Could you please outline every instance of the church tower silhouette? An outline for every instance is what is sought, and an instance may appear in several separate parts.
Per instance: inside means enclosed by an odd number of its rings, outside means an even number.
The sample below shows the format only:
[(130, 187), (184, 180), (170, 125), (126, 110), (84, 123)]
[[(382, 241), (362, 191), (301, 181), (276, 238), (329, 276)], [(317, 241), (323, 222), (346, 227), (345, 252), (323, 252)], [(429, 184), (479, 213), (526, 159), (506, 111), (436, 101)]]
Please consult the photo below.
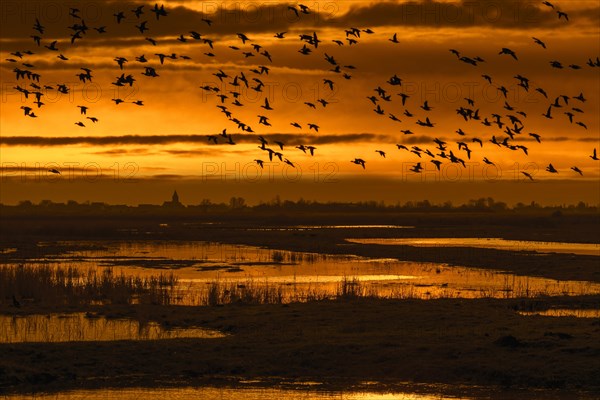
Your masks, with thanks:
[(163, 207), (183, 207), (183, 205), (180, 201), (179, 196), (176, 190), (173, 193), (171, 201), (166, 201), (163, 203)]

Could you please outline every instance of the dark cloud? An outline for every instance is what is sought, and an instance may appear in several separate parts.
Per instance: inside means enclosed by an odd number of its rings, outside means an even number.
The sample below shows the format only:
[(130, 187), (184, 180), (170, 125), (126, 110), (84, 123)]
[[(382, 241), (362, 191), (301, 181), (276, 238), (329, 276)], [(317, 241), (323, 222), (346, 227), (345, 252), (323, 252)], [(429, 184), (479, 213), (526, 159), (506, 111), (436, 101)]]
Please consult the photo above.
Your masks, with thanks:
[[(387, 1), (353, 5), (348, 12), (342, 12), (334, 2), (315, 3), (311, 14), (297, 16), (285, 3), (255, 2), (197, 2), (201, 10), (195, 10), (182, 6), (170, 7), (166, 4), (169, 15), (157, 21), (150, 9), (153, 2), (112, 1), (34, 0), (6, 0), (1, 3), (2, 16), (0, 22), (3, 27), (2, 36), (6, 38), (27, 38), (35, 33), (32, 27), (37, 17), (46, 28), (45, 38), (68, 38), (72, 31), (66, 28), (79, 21), (69, 15), (69, 7), (77, 7), (89, 27), (107, 26), (106, 33), (101, 35), (91, 29), (85, 38), (135, 38), (188, 35), (191, 29), (209, 37), (241, 33), (271, 33), (306, 28), (337, 27), (344, 28), (355, 27), (469, 27), (488, 26), (508, 28), (521, 28), (565, 26), (566, 22), (557, 18), (556, 11), (535, 2), (523, 0), (468, 0), (452, 2), (424, 0), (403, 2)], [(596, 25), (600, 19), (600, 7), (596, 4), (585, 8), (570, 10), (568, 6), (564, 8), (571, 20), (586, 21)], [(144, 13), (138, 20), (131, 11), (139, 5), (145, 5)], [(141, 34), (135, 26), (146, 20), (149, 31)], [(122, 10), (127, 17), (118, 25), (113, 15)], [(213, 20), (212, 26), (208, 26), (203, 19)]]
[(157, 154), (154, 152), (152, 152), (147, 149), (128, 149), (117, 148), (101, 151), (93, 152), (90, 154), (101, 155), (113, 156), (126, 155), (130, 155), (134, 154), (139, 155), (148, 155)]
[[(125, 1), (85, 1), (77, 2), (66, 0), (51, 1), (41, 0), (11, 1), (2, 1), (2, 17), (0, 21), (5, 27), (3, 37), (28, 37), (34, 34), (33, 26), (37, 17), (46, 29), (45, 37), (66, 38), (73, 32), (67, 28), (81, 21), (69, 15), (69, 9), (74, 6), (80, 10), (79, 14), (90, 28), (106, 26), (106, 33), (100, 34), (91, 29), (86, 36), (103, 38), (118, 37), (157, 37), (183, 34), (189, 37), (189, 31), (194, 30), (208, 37), (216, 35), (233, 34), (240, 32), (273, 32), (285, 30), (294, 25), (301, 26), (317, 25), (327, 16), (317, 12), (309, 15), (302, 14), (298, 17), (289, 9), (287, 4), (242, 2), (231, 3), (223, 7), (226, 2), (198, 2), (202, 7), (201, 11), (193, 10), (184, 6), (169, 7), (166, 3), (168, 15), (157, 20), (148, 3)], [(141, 34), (136, 25), (147, 20), (148, 31)], [(138, 20), (132, 11), (140, 5), (144, 5), (143, 13)], [(123, 11), (126, 18), (117, 24), (114, 14)], [(209, 26), (203, 19), (209, 19), (214, 22)]]
[(190, 177), (188, 176), (176, 174), (155, 174), (157, 175), (152, 175), (149, 179), (169, 180), (176, 179), (178, 180), (183, 179), (190, 179)]
[[(34, 146), (41, 147), (78, 145), (99, 146), (130, 145), (163, 145), (179, 143), (195, 143), (208, 144), (207, 135), (150, 135), (146, 136), (136, 135), (97, 137), (87, 136), (65, 137), (19, 136), (8, 136), (0, 137), (0, 144), (4, 146)], [(378, 142), (391, 140), (388, 136), (369, 133), (361, 133), (357, 134), (325, 135), (312, 136), (295, 134), (266, 134), (262, 136), (269, 142), (281, 141), (290, 145), (298, 145), (303, 143), (320, 144), (354, 143), (361, 142)], [(233, 133), (235, 143), (259, 143), (258, 135), (240, 134)], [(176, 152), (178, 150), (170, 150)]]
[[(336, 25), (345, 26), (401, 26), (463, 27), (490, 26), (508, 28), (521, 28), (547, 26), (565, 26), (565, 20), (559, 21), (555, 10), (543, 6), (538, 2), (511, 0), (482, 0), (449, 2), (425, 0), (425, 1), (391, 2), (378, 2), (367, 5), (358, 5), (351, 8), (349, 12), (333, 20)], [(572, 19), (586, 19), (593, 23), (599, 20), (598, 12), (600, 8), (597, 6), (584, 10), (567, 11)]]
[[(80, 145), (89, 146), (144, 145), (167, 145), (181, 143), (191, 143), (215, 146), (212, 142), (208, 142), (207, 135), (125, 135), (121, 136), (93, 137), (89, 136), (63, 137), (23, 136), (8, 136), (0, 137), (0, 145), (5, 146), (24, 146), (47, 147)], [(424, 144), (432, 142), (433, 137), (422, 135), (401, 135), (394, 137), (387, 135), (368, 133), (340, 134), (332, 135), (309, 135), (285, 133), (277, 134), (263, 134), (262, 137), (270, 143), (280, 141), (289, 146), (294, 146), (302, 144), (322, 145), (352, 143), (383, 143)], [(213, 154), (212, 150), (201, 148), (203, 149), (169, 149), (162, 151), (172, 155), (208, 155)], [(103, 155), (140, 154), (151, 154), (149, 149), (111, 149), (94, 153)], [(542, 141), (557, 142), (598, 142), (598, 137), (581, 137), (577, 138), (561, 137), (542, 137)], [(235, 142), (240, 144), (245, 143), (259, 143), (259, 135), (241, 134), (232, 133)], [(534, 141), (536, 140), (527, 136), (519, 137), (519, 141)], [(225, 139), (219, 138), (217, 146), (228, 144)], [(440, 140), (449, 141), (453, 140), (440, 136)]]

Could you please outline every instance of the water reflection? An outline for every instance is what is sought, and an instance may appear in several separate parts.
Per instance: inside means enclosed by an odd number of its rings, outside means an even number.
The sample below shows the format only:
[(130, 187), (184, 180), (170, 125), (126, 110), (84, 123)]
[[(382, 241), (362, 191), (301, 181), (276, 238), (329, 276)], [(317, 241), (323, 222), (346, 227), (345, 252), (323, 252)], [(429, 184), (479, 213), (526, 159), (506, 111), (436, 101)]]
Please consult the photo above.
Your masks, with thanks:
[(498, 298), (529, 297), (541, 295), (580, 295), (600, 293), (600, 284), (596, 283), (573, 281), (561, 281), (536, 277), (518, 276), (497, 271), (460, 267), (437, 263), (405, 262), (387, 258), (373, 259), (349, 255), (332, 255), (284, 251), (249, 246), (198, 242), (159, 241), (111, 242), (79, 242), (53, 243), (54, 248), (63, 249), (41, 257), (34, 253), (27, 261), (32, 264), (41, 263), (64, 267), (76, 266), (80, 269), (114, 268), (117, 273), (122, 272), (129, 275), (150, 275), (169, 268), (178, 278), (180, 284), (177, 303), (182, 304), (201, 304), (210, 283), (216, 281), (256, 287), (267, 286), (281, 292), (282, 301), (299, 301), (310, 298), (334, 296), (339, 289), (340, 281), (355, 278), (361, 283), (363, 294), (385, 297), (404, 298), (423, 298), (456, 297), (467, 298), (494, 297)]
[(533, 251), (545, 253), (569, 253), (583, 255), (593, 255), (600, 256), (600, 244), (580, 243), (549, 242), (533, 241), (509, 240), (498, 238), (363, 238), (353, 238), (345, 240), (351, 243), (366, 244), (395, 245), (406, 245), (420, 247), (468, 247), (489, 248), (502, 250), (521, 251)]
[(108, 319), (84, 313), (74, 313), (71, 314), (31, 315), (25, 316), (12, 316), (0, 315), (0, 343), (14, 343), (37, 342), (48, 343), (82, 341), (148, 340), (155, 340), (185, 338), (214, 338), (225, 337), (221, 332), (204, 328), (164, 329), (158, 324), (154, 322), (142, 324), (137, 321), (122, 319)]
[(536, 311), (519, 311), (518, 313), (521, 315), (530, 316), (534, 315), (556, 317), (568, 317), (585, 318), (600, 319), (600, 309), (548, 309), (550, 310)]
[(467, 397), (445, 397), (441, 395), (426, 395), (403, 393), (392, 394), (362, 393), (325, 393), (306, 391), (267, 389), (239, 389), (197, 388), (184, 388), (180, 389), (138, 389), (78, 391), (48, 395), (37, 395), (33, 397), (7, 396), (6, 400), (34, 399), (41, 400), (104, 400), (118, 398), (124, 400), (137, 400), (141, 398), (148, 400), (158, 400), (171, 399), (175, 400), (202, 399), (237, 400), (277, 400), (281, 399), (292, 400), (415, 400), (468, 399)]
[[(450, 399), (459, 400), (486, 399), (490, 400), (537, 399), (543, 398), (547, 400), (558, 399), (566, 400), (575, 399), (582, 400), (593, 399), (594, 396), (583, 393), (569, 393), (550, 391), (539, 391), (531, 392), (506, 390), (499, 392), (490, 392), (472, 395), (446, 394), (435, 390), (436, 386), (431, 385), (429, 393), (393, 392), (388, 393), (362, 392), (339, 392), (308, 390), (266, 389), (244, 388), (202, 388), (144, 389), (140, 388), (126, 389), (81, 390), (51, 394), (38, 394), (23, 396), (15, 395), (5, 396), (4, 400), (22, 400), (26, 399), (45, 400), (105, 400), (118, 398), (124, 400), (162, 400), (167, 399), (178, 400), (199, 399), (240, 400), (278, 400), (282, 399), (291, 400), (443, 400)], [(472, 388), (472, 392), (479, 393), (482, 389)], [(461, 387), (461, 393), (470, 388)]]

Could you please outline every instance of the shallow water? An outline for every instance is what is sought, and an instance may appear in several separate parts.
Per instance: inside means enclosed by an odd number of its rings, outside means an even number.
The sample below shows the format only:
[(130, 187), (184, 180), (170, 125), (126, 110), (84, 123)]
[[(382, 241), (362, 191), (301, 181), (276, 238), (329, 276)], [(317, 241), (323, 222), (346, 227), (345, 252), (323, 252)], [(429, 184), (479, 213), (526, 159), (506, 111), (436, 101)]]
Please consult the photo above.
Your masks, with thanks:
[(568, 317), (585, 318), (600, 319), (600, 309), (548, 309), (550, 310), (536, 311), (519, 311), (518, 313), (522, 315), (529, 316), (533, 316), (537, 315), (541, 316), (558, 317)]
[(486, 248), (515, 251), (534, 251), (542, 253), (569, 253), (583, 255), (593, 255), (600, 256), (600, 244), (578, 243), (552, 242), (512, 240), (498, 238), (364, 238), (345, 239), (350, 243), (367, 244), (392, 245), (406, 245), (420, 247), (469, 247)]
[(0, 315), (0, 343), (19, 343), (34, 342), (49, 343), (83, 341), (149, 340), (157, 340), (183, 338), (201, 338), (206, 339), (224, 337), (225, 335), (217, 331), (203, 328), (192, 328), (164, 329), (158, 324), (152, 321), (142, 325), (137, 321), (122, 319), (108, 319), (84, 313), (74, 313), (70, 314), (31, 315), (23, 316), (10, 316)]
[[(436, 391), (434, 386), (426, 393), (397, 392), (381, 393), (364, 391), (350, 392), (319, 391), (314, 388), (315, 384), (311, 390), (307, 390), (240, 388), (195, 388), (145, 389), (141, 388), (90, 390), (81, 390), (51, 394), (21, 395), (5, 396), (4, 400), (23, 400), (27, 399), (44, 400), (107, 400), (111, 399), (134, 400), (162, 400), (166, 399), (181, 400), (193, 399), (212, 400), (322, 400), (445, 400), (449, 399), (460, 400), (466, 400), (485, 399), (489, 400), (540, 399), (550, 400), (559, 399), (569, 400), (574, 399), (584, 400), (593, 399), (593, 396), (580, 393), (558, 393), (550, 391), (518, 392), (510, 391), (486, 393), (475, 395), (447, 394)], [(468, 388), (461, 387), (460, 393)], [(450, 394), (452, 388), (448, 386)], [(477, 388), (474, 392), (480, 392)]]
[[(456, 297), (468, 298), (489, 297), (505, 298), (512, 297), (529, 297), (539, 295), (575, 295), (600, 293), (600, 284), (574, 281), (560, 281), (535, 277), (518, 276), (497, 271), (469, 268), (432, 263), (405, 262), (394, 259), (373, 259), (349, 255), (328, 255), (274, 250), (249, 246), (199, 242), (165, 241), (107, 242), (81, 242), (44, 243), (27, 259), (27, 263), (42, 263), (57, 266), (76, 266), (81, 269), (92, 268), (113, 268), (126, 274), (143, 275), (172, 272), (180, 279), (180, 304), (201, 304), (202, 293), (212, 282), (257, 286), (268, 286), (281, 291), (286, 302), (308, 298), (307, 293), (318, 293), (322, 296), (334, 296), (340, 288), (340, 282), (345, 279), (357, 279), (360, 283), (364, 294), (400, 298), (414, 297), (421, 298)], [(53, 251), (44, 252), (45, 246)], [(10, 262), (10, 258), (5, 258), (5, 262)]]

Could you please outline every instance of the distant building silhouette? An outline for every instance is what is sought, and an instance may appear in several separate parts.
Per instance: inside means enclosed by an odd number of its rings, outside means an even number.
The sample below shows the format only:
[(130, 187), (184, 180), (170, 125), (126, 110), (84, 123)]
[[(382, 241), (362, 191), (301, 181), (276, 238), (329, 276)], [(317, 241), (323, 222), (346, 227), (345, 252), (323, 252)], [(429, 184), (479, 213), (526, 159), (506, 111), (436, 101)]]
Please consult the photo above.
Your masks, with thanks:
[(180, 207), (184, 207), (182, 203), (180, 202), (178, 194), (175, 189), (175, 191), (173, 193), (171, 201), (166, 201), (163, 203), (163, 207), (175, 207), (179, 208)]

